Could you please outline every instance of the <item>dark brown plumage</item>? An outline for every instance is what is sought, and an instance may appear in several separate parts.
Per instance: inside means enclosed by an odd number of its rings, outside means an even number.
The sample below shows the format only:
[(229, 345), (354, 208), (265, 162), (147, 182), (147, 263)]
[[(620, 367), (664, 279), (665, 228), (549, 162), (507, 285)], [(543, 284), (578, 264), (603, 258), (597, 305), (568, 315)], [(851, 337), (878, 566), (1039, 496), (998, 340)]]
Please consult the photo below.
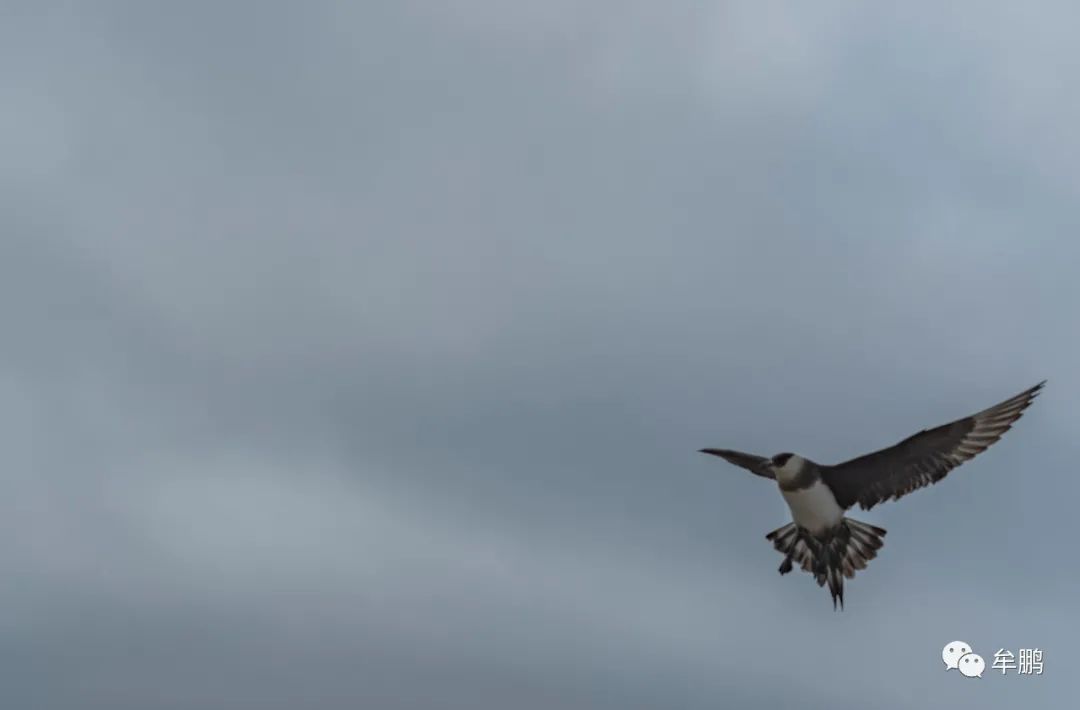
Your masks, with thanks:
[(1044, 385), (1044, 381), (1018, 395), (968, 417), (920, 432), (892, 446), (834, 466), (821, 466), (821, 477), (833, 492), (840, 506), (846, 509), (858, 503), (865, 511), (886, 500), (896, 500), (916, 490), (940, 481), (953, 469), (977, 455), (999, 440), (1023, 414)]
[(703, 449), (699, 452), (718, 456), (759, 476), (770, 479), (775, 479), (769, 458), (727, 449)]

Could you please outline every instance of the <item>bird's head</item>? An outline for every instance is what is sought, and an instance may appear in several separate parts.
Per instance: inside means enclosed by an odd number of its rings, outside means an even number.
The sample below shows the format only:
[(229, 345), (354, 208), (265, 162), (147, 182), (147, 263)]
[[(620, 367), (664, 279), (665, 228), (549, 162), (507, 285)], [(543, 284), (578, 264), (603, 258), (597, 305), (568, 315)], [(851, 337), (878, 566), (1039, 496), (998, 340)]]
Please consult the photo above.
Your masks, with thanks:
[(770, 460), (771, 465), (775, 468), (783, 468), (793, 456), (793, 454), (786, 452), (774, 455)]
[(770, 460), (770, 464), (777, 480), (782, 482), (794, 479), (802, 470), (805, 460), (799, 456), (788, 452), (784, 452), (773, 456)]

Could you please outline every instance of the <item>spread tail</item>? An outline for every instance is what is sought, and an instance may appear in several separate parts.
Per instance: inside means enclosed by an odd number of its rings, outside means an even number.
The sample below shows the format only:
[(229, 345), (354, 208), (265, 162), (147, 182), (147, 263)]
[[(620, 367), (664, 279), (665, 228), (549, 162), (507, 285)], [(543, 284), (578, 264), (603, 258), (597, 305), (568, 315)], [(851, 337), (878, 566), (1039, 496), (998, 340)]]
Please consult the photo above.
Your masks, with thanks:
[(839, 525), (831, 531), (821, 536), (815, 536), (791, 522), (765, 536), (785, 558), (779, 569), (781, 575), (789, 573), (795, 564), (814, 575), (819, 587), (828, 583), (834, 606), (843, 609), (844, 598), (843, 579), (855, 577), (855, 571), (864, 569), (883, 545), (884, 529), (845, 517)]

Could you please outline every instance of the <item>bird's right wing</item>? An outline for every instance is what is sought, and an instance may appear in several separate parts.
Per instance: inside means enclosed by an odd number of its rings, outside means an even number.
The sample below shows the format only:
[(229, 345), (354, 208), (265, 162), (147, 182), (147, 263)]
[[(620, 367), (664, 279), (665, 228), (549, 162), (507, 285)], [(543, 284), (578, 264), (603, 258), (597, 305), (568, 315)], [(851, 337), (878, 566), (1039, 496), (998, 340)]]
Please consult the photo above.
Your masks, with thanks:
[(759, 456), (731, 450), (719, 449), (702, 449), (700, 452), (718, 456), (759, 476), (770, 479), (775, 479), (769, 459)]
[(888, 448), (833, 466), (822, 466), (822, 477), (835, 495), (840, 506), (846, 509), (856, 504), (867, 510), (884, 501), (898, 499), (913, 491), (935, 483), (945, 477), (951, 470), (974, 457), (996, 442), (1021, 416), (1044, 385), (1044, 381), (1020, 394), (975, 414), (938, 427), (922, 431)]

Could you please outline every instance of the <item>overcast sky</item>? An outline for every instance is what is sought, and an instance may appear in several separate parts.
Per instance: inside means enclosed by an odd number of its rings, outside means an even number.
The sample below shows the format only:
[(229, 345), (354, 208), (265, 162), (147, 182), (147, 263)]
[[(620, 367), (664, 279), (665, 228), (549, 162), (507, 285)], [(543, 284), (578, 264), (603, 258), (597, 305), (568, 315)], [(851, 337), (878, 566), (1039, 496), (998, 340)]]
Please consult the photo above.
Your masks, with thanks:
[[(949, 707), (1064, 707), (1078, 695), (1075, 514), (1080, 285), (1080, 58), (1075, 4), (868, 3), (399, 0), (276, 2), (8, 2), (0, 29), (0, 310), (4, 331), (0, 378), (5, 460), (0, 479), (0, 706), (49, 710), (357, 709), (392, 710), (872, 709), (909, 708), (911, 696)], [(807, 574), (777, 575), (781, 558), (763, 537), (790, 517), (772, 484), (696, 451), (706, 445), (841, 461), (998, 402), (1047, 377), (1047, 389), (1003, 441), (935, 487), (854, 517), (889, 529), (883, 553), (849, 585), (842, 614)], [(1026, 678), (989, 670), (996, 649), (1044, 648), (1044, 675)], [(944, 672), (942, 645), (965, 640), (988, 660), (982, 680)]]

